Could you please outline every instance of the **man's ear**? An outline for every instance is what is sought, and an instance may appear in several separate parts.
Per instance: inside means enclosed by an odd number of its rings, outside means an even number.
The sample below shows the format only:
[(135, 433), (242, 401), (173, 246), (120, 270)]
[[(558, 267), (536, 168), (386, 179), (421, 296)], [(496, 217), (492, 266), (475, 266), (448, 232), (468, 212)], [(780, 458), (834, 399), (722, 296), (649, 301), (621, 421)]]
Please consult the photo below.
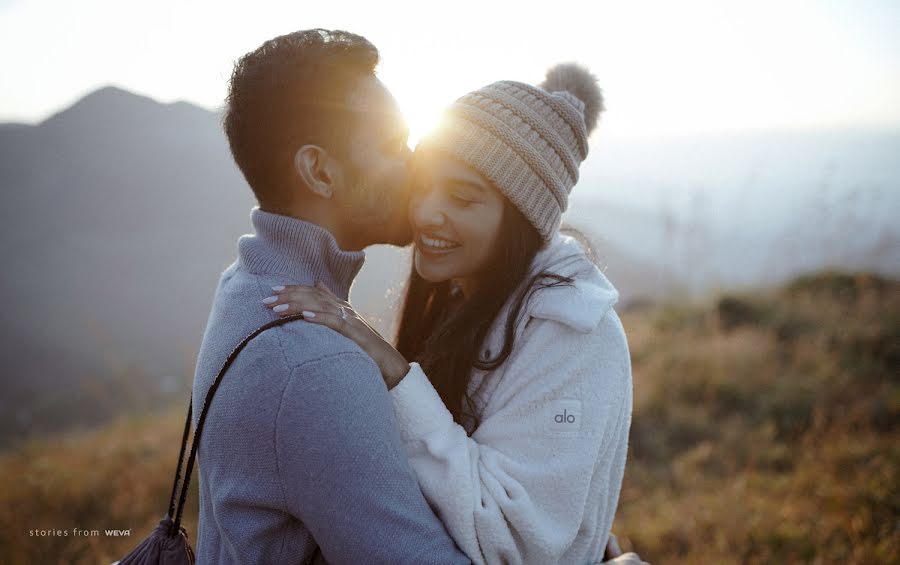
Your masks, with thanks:
[(334, 160), (330, 158), (326, 150), (316, 145), (305, 145), (298, 149), (294, 156), (294, 170), (301, 178), (311, 192), (320, 197), (331, 198), (334, 192), (339, 172), (336, 168)]

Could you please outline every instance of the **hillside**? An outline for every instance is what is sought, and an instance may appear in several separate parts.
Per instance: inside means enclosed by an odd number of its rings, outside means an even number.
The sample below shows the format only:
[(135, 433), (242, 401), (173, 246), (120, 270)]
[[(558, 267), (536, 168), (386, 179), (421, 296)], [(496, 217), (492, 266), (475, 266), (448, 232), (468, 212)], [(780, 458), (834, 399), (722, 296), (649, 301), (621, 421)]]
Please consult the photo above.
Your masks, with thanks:
[(194, 354), (199, 343), (218, 275), (230, 261), (237, 236), (249, 230), (248, 213), (252, 199), (231, 159), (216, 114), (184, 103), (165, 104), (115, 88), (105, 88), (90, 95), (38, 125), (0, 130), (0, 184), (6, 201), (0, 209), (0, 233), (5, 244), (0, 254), (4, 267), (0, 290), (6, 298), (0, 323), (0, 383), (5, 393), (0, 399), (0, 446), (25, 433), (39, 433), (104, 421), (117, 413), (117, 406), (148, 407), (191, 380)]
[[(218, 114), (183, 102), (166, 104), (110, 86), (92, 93), (37, 125), (7, 124), (0, 127), (0, 185), (5, 199), (0, 211), (1, 262), (0, 293), (5, 297), (0, 326), (0, 448), (23, 437), (105, 422), (122, 411), (146, 410), (188, 389), (218, 276), (234, 260), (237, 237), (252, 230), (248, 213), (256, 201), (232, 160)], [(386, 313), (407, 271), (403, 250), (380, 246), (372, 249), (351, 297), (357, 309), (388, 326), (391, 322)], [(625, 297), (645, 289), (653, 275), (621, 253), (609, 270)], [(615, 206), (604, 206), (605, 213), (615, 214)]]
[(895, 441), (900, 411), (900, 282), (863, 274), (850, 275), (828, 272), (800, 278), (774, 292), (720, 297), (715, 304), (629, 313), (623, 318), (634, 358), (635, 409), (625, 483), (615, 528), (653, 562), (706, 563), (896, 563), (900, 557), (900, 504), (895, 492), (900, 474), (900, 445)]
[[(621, 310), (633, 357), (635, 404), (625, 482), (614, 529), (626, 549), (633, 548), (651, 563), (896, 563), (900, 558), (900, 507), (895, 490), (900, 478), (900, 447), (895, 440), (900, 413), (900, 282), (871, 275), (826, 272), (799, 278), (782, 287), (743, 295), (725, 295), (707, 303), (660, 307), (644, 304)], [(165, 511), (183, 415), (180, 404), (159, 415), (117, 421), (104, 429), (29, 442), (0, 457), (0, 484), (17, 486), (0, 492), (0, 563), (105, 563), (121, 556), (145, 535)], [(131, 529), (129, 538), (28, 536), (31, 529)], [(196, 489), (186, 524), (190, 535), (196, 535)]]

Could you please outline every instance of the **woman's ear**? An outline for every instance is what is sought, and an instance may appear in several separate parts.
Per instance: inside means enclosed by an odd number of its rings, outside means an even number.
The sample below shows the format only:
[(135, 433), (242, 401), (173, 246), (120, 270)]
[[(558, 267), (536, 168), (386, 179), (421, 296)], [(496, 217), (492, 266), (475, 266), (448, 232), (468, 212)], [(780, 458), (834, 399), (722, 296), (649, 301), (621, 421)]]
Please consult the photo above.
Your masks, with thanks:
[(296, 172), (310, 191), (319, 197), (330, 199), (333, 195), (335, 190), (337, 170), (333, 161), (329, 156), (326, 150), (316, 145), (304, 145), (296, 151), (294, 158), (294, 167)]

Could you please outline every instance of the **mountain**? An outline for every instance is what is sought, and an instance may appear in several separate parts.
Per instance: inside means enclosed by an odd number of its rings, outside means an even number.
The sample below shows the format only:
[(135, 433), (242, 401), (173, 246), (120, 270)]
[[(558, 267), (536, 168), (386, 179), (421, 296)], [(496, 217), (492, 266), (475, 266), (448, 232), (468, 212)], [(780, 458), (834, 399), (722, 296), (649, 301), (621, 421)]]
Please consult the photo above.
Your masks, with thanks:
[(596, 136), (572, 197), (568, 217), (596, 226), (607, 240), (629, 256), (659, 266), (663, 288), (671, 290), (672, 284), (694, 295), (721, 288), (777, 285), (795, 275), (829, 267), (869, 270), (896, 277), (900, 271), (900, 171), (900, 128), (834, 128), (693, 135), (649, 138)]
[[(231, 158), (216, 114), (185, 103), (165, 104), (115, 88), (103, 88), (36, 126), (0, 128), (0, 181), (6, 205), (0, 210), (0, 232), (5, 243), (0, 259), (5, 267), (0, 289), (6, 298), (0, 328), (4, 419), (17, 430), (31, 429), (56, 418), (57, 403), (86, 398), (85, 391), (99, 381), (109, 387), (109, 397), (121, 396), (127, 388), (136, 397), (157, 389), (160, 376), (178, 375), (179, 391), (190, 374), (218, 275), (233, 259), (236, 237), (250, 230), (248, 211), (254, 202)], [(55, 391), (58, 402), (45, 399), (45, 391)], [(93, 414), (95, 406), (84, 406), (84, 412)]]
[[(149, 405), (187, 390), (215, 286), (222, 270), (234, 260), (236, 238), (251, 231), (248, 212), (254, 204), (252, 194), (233, 162), (216, 113), (182, 102), (163, 104), (111, 86), (92, 93), (37, 125), (0, 124), (0, 181), (6, 205), (0, 210), (0, 233), (5, 243), (0, 257), (5, 267), (0, 288), (7, 300), (0, 322), (0, 379), (4, 392), (0, 405), (0, 421), (11, 435), (106, 418), (125, 405)], [(368, 250), (368, 261), (353, 289), (352, 298), (360, 311), (373, 318), (380, 328), (393, 332), (392, 306), (396, 305), (409, 267), (408, 251), (378, 245)]]
[[(184, 102), (166, 104), (110, 86), (99, 90), (38, 124), (0, 124), (0, 180), (5, 204), (0, 210), (3, 309), (0, 319), (0, 421), (9, 436), (104, 419), (124, 408), (146, 407), (187, 392), (215, 286), (222, 270), (234, 260), (236, 238), (251, 231), (249, 211), (256, 201), (232, 160), (218, 114)], [(718, 284), (757, 284), (787, 274), (764, 268), (774, 250), (783, 250), (767, 234), (775, 230), (764, 221), (780, 214), (812, 228), (814, 238), (833, 251), (836, 236), (821, 237), (822, 219), (801, 208), (783, 207), (790, 199), (777, 199), (798, 174), (776, 177), (758, 149), (775, 146), (770, 139), (712, 139), (639, 142), (600, 140), (593, 148), (564, 220), (582, 230), (589, 238), (603, 270), (620, 291), (623, 306), (642, 297), (663, 297), (680, 288), (699, 293)], [(409, 251), (377, 245), (367, 250), (368, 260), (352, 290), (351, 301), (380, 328), (392, 335), (393, 316), (409, 266)], [(732, 187), (749, 158), (761, 171), (747, 183), (768, 195), (759, 201), (744, 190), (739, 219), (723, 214), (718, 191), (700, 208), (685, 190), (704, 178), (707, 187)], [(849, 252), (866, 256), (873, 229), (886, 242), (880, 265), (889, 271), (897, 255), (892, 234), (881, 227), (892, 206), (866, 200), (878, 222), (855, 221)], [(895, 134), (850, 136), (842, 154), (869, 155), (867, 168), (888, 175), (873, 182), (892, 183), (885, 148), (897, 144)], [(814, 256), (802, 239), (796, 238), (801, 259)], [(789, 140), (783, 147), (803, 147), (802, 140)], [(804, 171), (803, 162), (790, 169)]]

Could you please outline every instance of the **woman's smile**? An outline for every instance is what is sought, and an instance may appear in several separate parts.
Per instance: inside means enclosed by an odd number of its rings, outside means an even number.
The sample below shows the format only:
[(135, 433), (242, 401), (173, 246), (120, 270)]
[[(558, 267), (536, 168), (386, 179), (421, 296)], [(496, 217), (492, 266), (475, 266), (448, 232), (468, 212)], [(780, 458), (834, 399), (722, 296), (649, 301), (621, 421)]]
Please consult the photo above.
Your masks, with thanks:
[(444, 238), (432, 233), (421, 232), (416, 235), (415, 241), (417, 250), (430, 258), (436, 258), (445, 257), (461, 247), (460, 244), (450, 239)]
[(504, 214), (505, 198), (481, 173), (458, 159), (441, 151), (426, 148), (415, 153), (408, 215), (414, 238), (414, 265), (419, 276), (432, 283), (472, 277), (483, 271), (491, 263), (493, 254), (498, 245), (500, 227)]

